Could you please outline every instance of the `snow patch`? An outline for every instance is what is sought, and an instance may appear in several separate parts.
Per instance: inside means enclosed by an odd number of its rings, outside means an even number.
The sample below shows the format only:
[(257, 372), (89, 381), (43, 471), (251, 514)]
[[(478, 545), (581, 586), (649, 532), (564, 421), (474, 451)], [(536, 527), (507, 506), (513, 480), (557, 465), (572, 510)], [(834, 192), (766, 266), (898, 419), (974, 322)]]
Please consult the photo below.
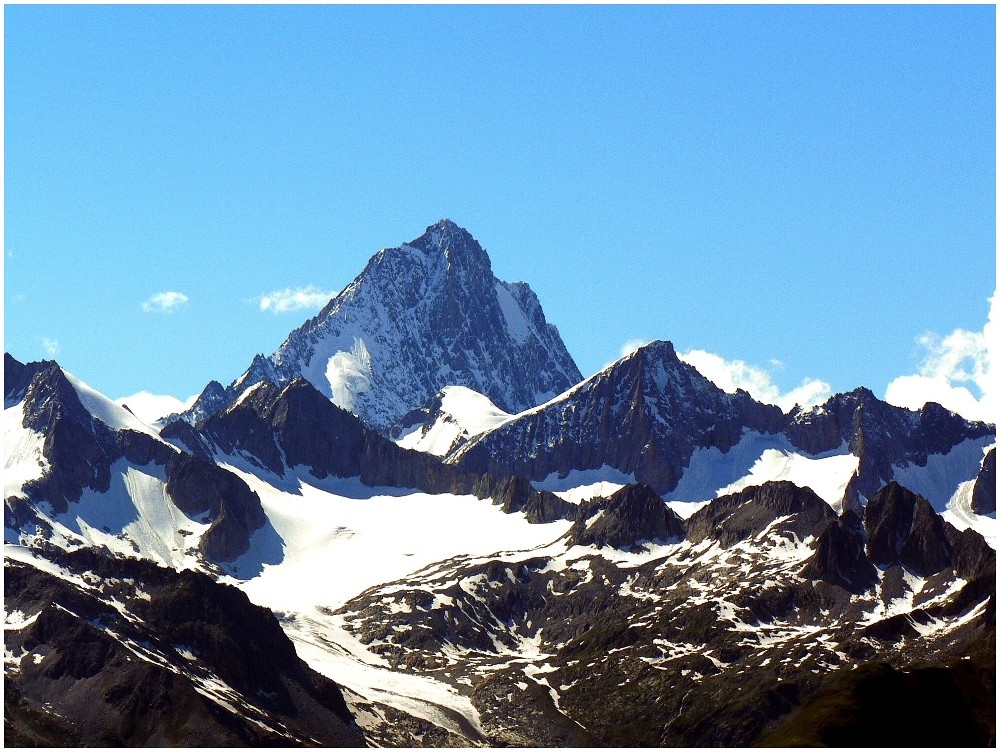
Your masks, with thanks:
[(287, 615), (283, 621), (283, 628), (294, 644), (298, 655), (313, 669), (368, 701), (384, 704), (431, 722), (440, 727), (474, 740), (484, 737), (478, 714), (470, 699), (450, 685), (432, 678), (391, 670), (383, 658), (374, 653), (344, 629), (341, 617), (313, 612), (308, 615)]
[(531, 327), (516, 300), (504, 283), (498, 280), (495, 285), (497, 299), (508, 329), (509, 333), (516, 343), (523, 344), (529, 337), (531, 333)]
[(748, 432), (725, 454), (717, 448), (701, 448), (695, 451), (678, 486), (665, 496), (668, 501), (703, 502), (771, 481), (787, 480), (801, 487), (810, 488), (835, 509), (839, 510), (846, 487), (858, 466), (858, 458), (850, 454), (845, 444), (835, 450), (812, 456), (798, 450), (783, 436)]
[(996, 440), (993, 435), (974, 439), (969, 439), (956, 445), (946, 453), (930, 455), (925, 466), (909, 464), (903, 467), (893, 467), (894, 479), (903, 486), (928, 500), (937, 513), (946, 509), (962, 483), (975, 479), (980, 471), (984, 455), (991, 446), (995, 446)]
[(5, 454), (4, 479), (4, 499), (23, 495), (24, 484), (41, 478), (47, 471), (50, 466), (43, 453), (45, 438), (43, 434), (23, 426), (24, 412), (24, 401), (4, 409), (4, 448)]
[(635, 475), (626, 473), (605, 464), (600, 469), (572, 470), (563, 475), (554, 472), (549, 474), (544, 480), (531, 482), (537, 491), (550, 491), (571, 502), (579, 502), (597, 496), (609, 496), (626, 485), (636, 483)]
[(348, 352), (339, 350), (329, 358), (325, 372), (326, 381), (329, 386), (331, 399), (338, 406), (349, 411), (354, 408), (357, 395), (372, 389), (372, 360), (365, 341), (360, 338), (355, 338), (353, 348)]
[(441, 457), (447, 454), (459, 438), (469, 438), (489, 430), (509, 420), (511, 416), (496, 406), (488, 397), (467, 387), (455, 385), (444, 388), (441, 392), (441, 402), (440, 415), (430, 427), (418, 426), (395, 441), (399, 446), (432, 454)]
[[(505, 514), (489, 500), (479, 500), (473, 496), (369, 489), (349, 480), (328, 480), (321, 489), (309, 476), (289, 478), (286, 489), (279, 489), (238, 468), (228, 466), (258, 494), (277, 538), (268, 540), (256, 535), (246, 558), (265, 563), (256, 576), (240, 585), (254, 602), (281, 611), (304, 611), (318, 604), (335, 608), (371, 587), (392, 582), (431, 565), (457, 556), (484, 556), (507, 550), (532, 550), (564, 535), (571, 525), (568, 520), (539, 525), (528, 523), (523, 514)], [(278, 551), (253, 551), (265, 546), (275, 547)], [(330, 575), (318, 580), (315, 573)]]

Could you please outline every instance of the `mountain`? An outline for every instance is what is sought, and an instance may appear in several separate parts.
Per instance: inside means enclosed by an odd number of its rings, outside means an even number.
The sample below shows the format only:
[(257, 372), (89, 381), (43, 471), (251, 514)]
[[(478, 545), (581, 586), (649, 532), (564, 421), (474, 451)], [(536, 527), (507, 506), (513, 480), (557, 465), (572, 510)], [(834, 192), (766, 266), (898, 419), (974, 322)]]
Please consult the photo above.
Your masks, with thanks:
[(555, 326), (547, 322), (535, 292), (524, 282), (508, 283), (495, 278), (487, 252), (468, 232), (449, 220), (440, 220), (414, 241), (377, 252), (359, 276), (311, 319), (295, 330), (269, 359), (258, 355), (245, 373), (222, 391), (219, 384), (209, 385), (185, 417), (195, 422), (234, 402), (247, 388), (265, 379), (282, 387), (301, 375), (337, 406), (354, 413), (379, 432), (399, 434), (399, 421), (411, 411), (427, 405), (442, 388), (462, 385), (485, 396), (505, 412), (516, 412), (535, 406), (570, 387), (582, 378)]
[(15, 747), (136, 746), (295, 745), (358, 746), (364, 743), (338, 687), (304, 665), (271, 612), (251, 604), (242, 591), (190, 570), (179, 572), (143, 561), (82, 549), (70, 553), (48, 552), (44, 560), (27, 556), (5, 561), (4, 583), (5, 609), (5, 744)]
[(97, 546), (128, 555), (138, 553), (164, 565), (184, 566), (194, 550), (213, 562), (229, 561), (246, 551), (250, 535), (267, 522), (258, 497), (237, 477), (221, 467), (173, 447), (126, 410), (49, 361), (25, 365), (5, 353), (5, 541), (28, 543), (35, 540), (58, 541), (62, 547)]
[(527, 286), (496, 281), (484, 251), (466, 232), (443, 220), (414, 242), (376, 254), (362, 275), (269, 358), (259, 355), (229, 387), (213, 380), (190, 411), (150, 426), (50, 360), (24, 364), (5, 354), (5, 740), (15, 745), (329, 746), (432, 747), (867, 745), (896, 741), (995, 746), (996, 540), (995, 429), (929, 404), (918, 412), (892, 407), (863, 387), (789, 413), (718, 387), (657, 340), (582, 381)]
[(746, 429), (769, 433), (779, 429), (783, 420), (781, 409), (757, 403), (743, 390), (730, 396), (678, 358), (671, 343), (658, 341), (641, 348), (549, 402), (521, 414), (465, 444), (449, 457), (449, 462), (482, 472), (507, 473), (542, 480), (551, 475), (565, 476), (571, 472), (608, 468), (648, 484), (661, 493), (674, 489), (688, 460), (698, 447), (715, 447), (725, 452), (738, 442)]
[(944, 511), (962, 484), (978, 477), (985, 449), (995, 443), (995, 428), (982, 422), (970, 422), (931, 402), (918, 412), (890, 406), (864, 388), (834, 396), (820, 407), (783, 414), (777, 407), (759, 403), (744, 392), (726, 393), (678, 358), (671, 343), (658, 341), (642, 347), (549, 402), (511, 418), (455, 447), (446, 458), (449, 463), (473, 472), (526, 476), (542, 488), (560, 492), (588, 482), (645, 483), (669, 500), (696, 502), (771, 480), (787, 479), (812, 488), (837, 509), (860, 509), (865, 500), (890, 481), (899, 480), (931, 500), (938, 512)]

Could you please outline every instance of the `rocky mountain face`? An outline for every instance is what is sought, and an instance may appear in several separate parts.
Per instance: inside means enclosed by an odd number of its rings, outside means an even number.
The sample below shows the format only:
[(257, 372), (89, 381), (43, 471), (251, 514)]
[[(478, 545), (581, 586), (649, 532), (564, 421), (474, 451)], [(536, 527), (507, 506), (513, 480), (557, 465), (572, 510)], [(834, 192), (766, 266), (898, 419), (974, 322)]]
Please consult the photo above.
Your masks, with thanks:
[(304, 378), (298, 377), (282, 390), (270, 382), (260, 382), (238, 403), (213, 415), (196, 427), (202, 439), (192, 441), (196, 447), (209, 444), (215, 451), (244, 457), (252, 465), (279, 477), (299, 467), (316, 479), (357, 477), (368, 486), (418, 489), (434, 493), (446, 492), (469, 493), (479, 477), (442, 464), (432, 456), (402, 448), (366, 426), (354, 415), (332, 403)]
[[(103, 420), (82, 403), (81, 393), (55, 361), (24, 365), (5, 353), (5, 419), (15, 431), (26, 430), (33, 439), (39, 471), (11, 495), (8, 491), (5, 503), (5, 526), (16, 539), (19, 533), (49, 537), (56, 526), (73, 540), (88, 541), (83, 529), (74, 530), (77, 507), (86, 493), (110, 494), (127, 485), (130, 472), (139, 469), (169, 496), (171, 507), (207, 527), (196, 543), (199, 551), (212, 562), (230, 561), (247, 550), (249, 536), (266, 522), (259, 499), (242, 480), (213, 463), (186, 453), (161, 440), (137, 421), (115, 423), (115, 411), (122, 411), (105, 398), (96, 398), (104, 411)], [(124, 535), (124, 528), (142, 517), (139, 510), (126, 502), (125, 510), (109, 511), (107, 533)], [(173, 549), (176, 556), (183, 556), (183, 536), (171, 542), (158, 542)]]
[[(607, 471), (651, 486), (660, 495), (673, 493), (690, 469), (694, 455), (701, 450), (719, 450), (717, 466), (729, 468), (728, 484), (749, 473), (762, 455), (746, 456), (732, 450), (752, 435), (763, 435), (762, 448), (819, 459), (838, 454), (857, 458), (856, 470), (835, 501), (845, 507), (860, 510), (865, 500), (907, 468), (925, 468), (934, 455), (944, 456), (967, 441), (978, 442), (977, 448), (995, 440), (995, 428), (982, 422), (970, 422), (932, 402), (916, 412), (888, 405), (863, 388), (833, 397), (820, 407), (783, 414), (777, 407), (758, 403), (745, 392), (726, 393), (678, 358), (670, 342), (655, 342), (641, 348), (558, 398), (461, 443), (447, 457), (448, 462), (471, 471), (523, 475), (538, 483), (552, 477), (566, 478), (575, 471)], [(957, 474), (964, 480), (975, 476), (976, 454), (971, 451)], [(988, 495), (987, 481), (981, 493)], [(989, 507), (988, 496), (980, 504)]]
[(470, 470), (526, 476), (538, 481), (552, 474), (565, 475), (571, 471), (610, 467), (649, 485), (660, 494), (676, 487), (693, 452), (699, 447), (716, 447), (725, 452), (735, 445), (747, 429), (768, 433), (778, 432), (783, 424), (783, 413), (776, 407), (759, 404), (746, 393), (727, 394), (678, 358), (670, 342), (655, 342), (641, 348), (553, 401), (527, 412), (468, 442), (449, 456), (449, 462)]
[(859, 459), (858, 478), (855, 491), (867, 498), (895, 477), (893, 469), (907, 465), (925, 466), (932, 455), (943, 455), (964, 441), (995, 436), (995, 428), (983, 422), (968, 421), (935, 403), (929, 403), (916, 412), (890, 405), (880, 400), (868, 389), (860, 388), (849, 393), (835, 395), (816, 409), (796, 412), (783, 430), (794, 446), (812, 454), (827, 452), (844, 445)]
[(547, 322), (535, 292), (524, 282), (508, 283), (495, 278), (487, 252), (468, 232), (449, 220), (441, 220), (412, 242), (378, 252), (355, 280), (329, 302), (318, 315), (296, 329), (269, 359), (257, 355), (249, 369), (228, 388), (210, 384), (184, 418), (196, 423), (234, 401), (246, 388), (265, 380), (284, 386), (301, 375), (336, 405), (359, 416), (369, 426), (387, 434), (399, 431), (400, 418), (429, 402), (443, 388), (455, 385), (468, 387), (484, 395), (506, 412), (517, 412), (535, 406), (576, 384), (582, 377), (554, 325)]
[(996, 451), (994, 447), (985, 456), (980, 472), (977, 476), (973, 491), (972, 510), (978, 514), (985, 515), (996, 514)]
[[(111, 557), (88, 548), (69, 553), (48, 551), (43, 568), (35, 561), (6, 561), (4, 576), (5, 616), (5, 743), (12, 746), (260, 746), (283, 745), (357, 746), (363, 742), (336, 684), (307, 668), (270, 611), (251, 604), (242, 592), (200, 573), (162, 568), (145, 561)], [(64, 573), (85, 573), (85, 578), (71, 579), (49, 572), (53, 563)]]

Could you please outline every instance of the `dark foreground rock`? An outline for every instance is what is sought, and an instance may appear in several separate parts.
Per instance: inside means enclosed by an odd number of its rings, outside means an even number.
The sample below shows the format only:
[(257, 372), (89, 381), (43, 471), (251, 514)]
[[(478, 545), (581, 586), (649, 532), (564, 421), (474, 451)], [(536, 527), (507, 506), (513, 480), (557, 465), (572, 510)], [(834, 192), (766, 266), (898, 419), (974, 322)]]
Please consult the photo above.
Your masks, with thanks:
[(5, 674), (5, 736), (7, 745), (106, 746), (247, 746), (296, 745), (353, 746), (364, 744), (338, 687), (303, 664), (271, 612), (250, 603), (242, 592), (199, 573), (170, 571), (147, 562), (108, 558), (96, 552), (83, 550), (68, 555), (52, 552), (49, 556), (67, 573), (78, 573), (65, 579), (20, 562), (5, 562), (5, 611), (23, 618), (21, 626), (5, 631), (6, 650), (14, 657)]

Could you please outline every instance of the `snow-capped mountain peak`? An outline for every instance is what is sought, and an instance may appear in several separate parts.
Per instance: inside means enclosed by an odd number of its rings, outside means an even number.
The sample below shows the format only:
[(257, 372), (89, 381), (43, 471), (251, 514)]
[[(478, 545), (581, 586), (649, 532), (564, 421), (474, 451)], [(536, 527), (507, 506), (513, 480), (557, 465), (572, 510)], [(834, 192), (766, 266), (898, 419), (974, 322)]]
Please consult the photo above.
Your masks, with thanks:
[(381, 432), (391, 434), (406, 414), (427, 404), (443, 387), (462, 386), (484, 395), (502, 411), (516, 413), (548, 400), (582, 379), (556, 328), (546, 321), (537, 297), (525, 282), (507, 283), (494, 277), (488, 253), (469, 232), (446, 218), (432, 225), (414, 241), (380, 251), (372, 257), (361, 274), (314, 317), (295, 330), (269, 359), (258, 356), (249, 369), (226, 390), (226, 400), (220, 402), (215, 390), (209, 397), (211, 405), (199, 404), (185, 416), (194, 423), (237, 399), (241, 392), (262, 378), (282, 386), (301, 375), (336, 405), (350, 411)]

